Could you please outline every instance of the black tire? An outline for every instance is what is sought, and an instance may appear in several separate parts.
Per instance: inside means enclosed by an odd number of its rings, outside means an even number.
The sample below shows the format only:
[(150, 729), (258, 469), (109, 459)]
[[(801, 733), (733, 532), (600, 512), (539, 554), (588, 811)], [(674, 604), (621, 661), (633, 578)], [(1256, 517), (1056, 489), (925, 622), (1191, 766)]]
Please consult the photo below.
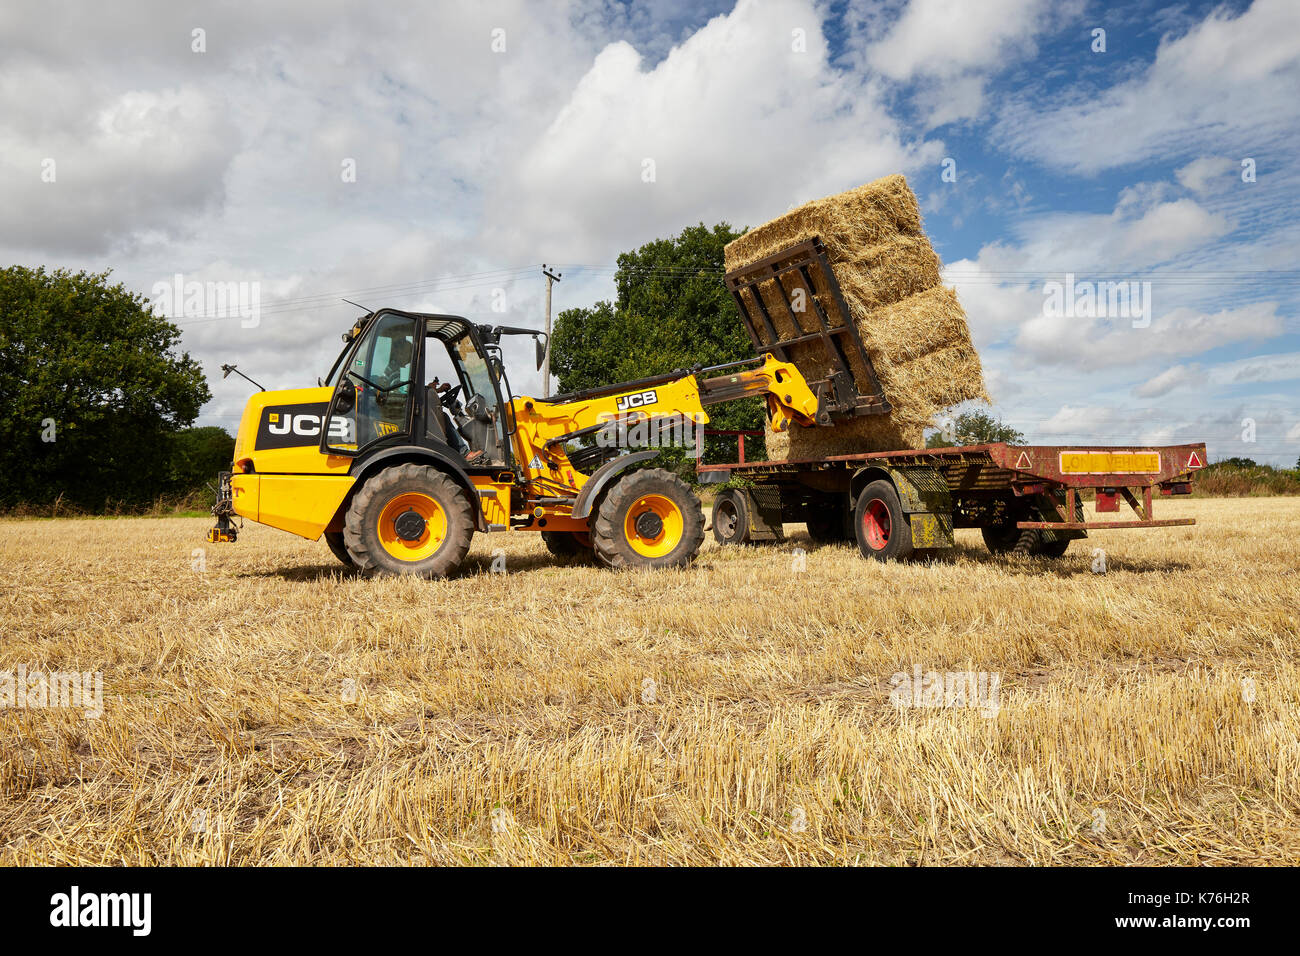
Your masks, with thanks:
[(750, 510), (748, 496), (735, 488), (720, 492), (714, 502), (711, 514), (711, 522), (715, 541), (722, 546), (742, 545), (749, 542)]
[(328, 532), (324, 532), (324, 538), (331, 553), (341, 562), (348, 567), (355, 568), (356, 564), (347, 550), (343, 532)]
[(981, 528), (982, 537), (986, 547), (990, 553), (997, 555), (1009, 553), (1015, 548), (1021, 532), (1012, 525), (992, 525)]
[(1072, 539), (1060, 539), (1049, 542), (1042, 540), (1040, 535), (1037, 553), (1049, 558), (1059, 558), (1063, 556), (1068, 549)]
[(1010, 553), (1020, 556), (1031, 556), (1038, 553), (1041, 545), (1041, 532), (1034, 529), (1025, 529), (1020, 531)]
[(1062, 541), (1044, 542), (1041, 531), (1033, 529), (1017, 529), (1013, 525), (988, 527), (982, 529), (983, 538), (990, 552), (1000, 555), (1009, 554), (1024, 556), (1042, 555), (1055, 558), (1063, 555), (1068, 547), (1069, 539)]
[(855, 537), (862, 556), (881, 561), (903, 560), (909, 557), (914, 551), (909, 522), (892, 483), (886, 480), (879, 480), (869, 483), (859, 495), (854, 510)]
[(601, 562), (612, 568), (639, 567), (655, 568), (684, 567), (694, 559), (704, 539), (702, 508), (699, 499), (687, 484), (669, 471), (655, 468), (624, 473), (602, 498), (592, 530), (594, 551)]
[(806, 517), (806, 526), (810, 538), (816, 543), (838, 543), (847, 540), (844, 511), (837, 503), (823, 507), (814, 507)]
[[(1038, 553), (1046, 557), (1055, 559), (1064, 556), (1074, 538), (1058, 538), (1052, 541), (1043, 540), (1043, 536), (1040, 534)], [(1081, 521), (1085, 520), (1084, 504), (1082, 496), (1078, 491), (1067, 491), (1066, 494), (1075, 494), (1076, 520)]]
[(544, 543), (551, 554), (558, 558), (565, 559), (585, 558), (593, 556), (593, 549), (589, 534), (569, 531), (552, 531), (542, 530), (541, 536)]
[[(361, 570), (430, 578), (447, 576), (459, 568), (470, 546), (474, 528), (471, 506), (462, 489), (448, 475), (430, 466), (407, 463), (390, 467), (369, 478), (353, 498), (345, 516), (344, 538), (349, 555)], [(415, 513), (415, 519), (399, 530), (398, 518), (405, 519), (408, 512)], [(401, 510), (403, 501), (410, 502), (406, 510), (394, 517), (385, 512)], [(422, 518), (415, 508), (417, 503), (432, 513)], [(402, 556), (407, 549), (413, 557)], [(410, 541), (404, 535), (416, 534)], [(381, 521), (384, 535), (381, 539)]]

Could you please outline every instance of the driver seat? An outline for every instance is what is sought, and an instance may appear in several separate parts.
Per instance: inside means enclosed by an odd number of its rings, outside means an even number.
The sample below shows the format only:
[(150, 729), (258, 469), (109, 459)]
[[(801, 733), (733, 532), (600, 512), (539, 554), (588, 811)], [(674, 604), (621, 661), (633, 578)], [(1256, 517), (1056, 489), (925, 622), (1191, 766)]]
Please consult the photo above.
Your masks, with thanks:
[(426, 387), (426, 404), (425, 427), (426, 437), (454, 446), (451, 437), (453, 425), (441, 401), (441, 397), (432, 385)]

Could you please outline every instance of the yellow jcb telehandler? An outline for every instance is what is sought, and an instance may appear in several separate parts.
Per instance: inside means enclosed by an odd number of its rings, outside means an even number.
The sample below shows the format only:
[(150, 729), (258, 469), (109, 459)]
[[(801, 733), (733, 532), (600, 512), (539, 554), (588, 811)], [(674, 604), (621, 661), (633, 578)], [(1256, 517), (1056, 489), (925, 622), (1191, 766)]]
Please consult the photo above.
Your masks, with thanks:
[[(698, 442), (708, 406), (747, 397), (764, 397), (773, 427), (828, 425), (841, 417), (889, 411), (883, 396), (858, 394), (845, 350), (852, 350), (872, 369), (852, 322), (832, 328), (812, 295), (816, 331), (754, 339), (758, 357), (708, 368), (687, 369), (545, 399), (512, 395), (499, 344), (503, 335), (534, 336), (540, 365), (546, 343), (536, 330), (477, 324), (458, 316), (383, 309), (365, 315), (344, 336), (344, 347), (321, 387), (256, 393), (246, 405), (237, 434), (232, 471), (221, 473), (210, 542), (235, 541), (234, 515), (326, 543), (340, 561), (364, 570), (435, 577), (457, 571), (476, 532), (538, 531), (553, 554), (570, 556), (588, 552), (608, 567), (669, 567), (689, 564), (703, 542), (704, 524), (700, 502), (690, 486), (668, 470), (648, 466), (665, 434)], [(784, 345), (820, 337), (830, 358), (827, 379), (810, 384), (786, 358)]]

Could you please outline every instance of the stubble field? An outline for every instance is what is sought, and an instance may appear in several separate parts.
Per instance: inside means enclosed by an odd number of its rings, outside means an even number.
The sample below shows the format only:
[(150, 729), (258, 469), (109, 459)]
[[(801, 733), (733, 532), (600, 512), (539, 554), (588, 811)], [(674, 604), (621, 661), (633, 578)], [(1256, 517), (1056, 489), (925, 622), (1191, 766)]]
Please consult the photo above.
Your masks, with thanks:
[[(465, 573), (447, 582), (364, 578), (347, 571), (319, 544), (249, 524), (235, 546), (206, 545), (204, 519), (0, 521), (0, 672), (103, 671), (103, 715), (13, 706), (0, 711), (0, 864), (568, 864), (929, 864), (1294, 863), (1300, 856), (1299, 498), (1161, 500), (1160, 517), (1195, 515), (1197, 527), (1099, 533), (1058, 560), (991, 557), (969, 531), (952, 557), (936, 563), (885, 566), (861, 560), (852, 545), (815, 547), (796, 525), (784, 545), (722, 550), (709, 540), (692, 570), (624, 573), (554, 562), (534, 535), (476, 536)], [(890, 679), (923, 672), (984, 672), (999, 677), (997, 708), (894, 706)], [(1105, 548), (1106, 574), (1094, 573), (1093, 547)]]

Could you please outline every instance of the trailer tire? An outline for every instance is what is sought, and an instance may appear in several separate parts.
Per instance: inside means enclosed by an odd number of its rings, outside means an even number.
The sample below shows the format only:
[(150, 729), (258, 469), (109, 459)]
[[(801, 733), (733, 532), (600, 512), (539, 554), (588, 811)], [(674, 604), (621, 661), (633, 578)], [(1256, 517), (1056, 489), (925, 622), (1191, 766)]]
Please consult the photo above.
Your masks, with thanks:
[(715, 541), (722, 547), (749, 544), (750, 508), (748, 498), (744, 493), (733, 488), (722, 491), (715, 499), (711, 513), (711, 524)]
[(1037, 531), (1018, 529), (1014, 523), (1009, 523), (982, 527), (981, 532), (985, 545), (991, 554), (1002, 555), (1014, 553), (1023, 555), (1031, 553), (1037, 541)]
[(1041, 545), (1041, 535), (1039, 531), (1034, 529), (1025, 529), (1020, 531), (1015, 543), (1011, 549), (1011, 553), (1020, 556), (1030, 556), (1038, 553)]
[(332, 532), (328, 531), (324, 533), (324, 538), (329, 549), (336, 558), (345, 565), (351, 568), (358, 567), (347, 549), (343, 532)]
[(641, 567), (652, 568), (685, 567), (695, 558), (704, 539), (702, 508), (699, 499), (686, 483), (667, 470), (657, 468), (631, 471), (621, 475), (602, 498), (592, 532), (594, 550), (599, 560), (611, 568)]
[(1038, 553), (1046, 557), (1053, 558), (1059, 558), (1063, 556), (1068, 549), (1072, 539), (1060, 539), (1050, 542), (1043, 541), (1040, 537), (1038, 548)]
[(386, 574), (439, 578), (457, 571), (468, 551), (474, 530), (471, 505), (462, 489), (451, 477), (431, 466), (406, 463), (388, 467), (369, 478), (354, 496), (345, 515), (344, 539), (350, 555), (360, 569)]
[(869, 483), (859, 495), (854, 511), (855, 536), (862, 556), (881, 561), (903, 560), (909, 557), (914, 551), (909, 523), (893, 484), (883, 479)]
[(845, 518), (842, 507), (838, 505), (833, 505), (808, 511), (805, 522), (809, 536), (816, 543), (838, 543), (846, 540), (845, 527)]

